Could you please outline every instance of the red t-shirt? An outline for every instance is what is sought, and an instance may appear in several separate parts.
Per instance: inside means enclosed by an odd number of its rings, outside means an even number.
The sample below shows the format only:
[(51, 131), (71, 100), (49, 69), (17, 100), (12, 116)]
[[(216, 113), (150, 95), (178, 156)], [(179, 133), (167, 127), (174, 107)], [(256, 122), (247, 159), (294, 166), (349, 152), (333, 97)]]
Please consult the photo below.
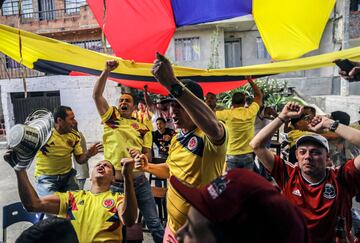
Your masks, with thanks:
[(350, 231), (352, 222), (351, 217), (351, 213), (352, 199), (356, 194), (360, 192), (360, 173), (355, 167), (354, 160), (350, 160), (343, 166), (335, 169), (331, 168), (327, 168), (327, 173), (325, 178), (320, 184), (312, 185), (305, 181), (301, 174), (300, 169), (297, 165), (286, 163), (278, 156), (274, 157), (274, 167), (271, 173), (282, 190), (284, 195), (300, 208), (306, 219), (310, 235), (310, 242), (315, 243), (327, 243), (332, 242), (335, 238), (335, 232), (337, 220), (339, 216), (345, 217), (348, 231)]

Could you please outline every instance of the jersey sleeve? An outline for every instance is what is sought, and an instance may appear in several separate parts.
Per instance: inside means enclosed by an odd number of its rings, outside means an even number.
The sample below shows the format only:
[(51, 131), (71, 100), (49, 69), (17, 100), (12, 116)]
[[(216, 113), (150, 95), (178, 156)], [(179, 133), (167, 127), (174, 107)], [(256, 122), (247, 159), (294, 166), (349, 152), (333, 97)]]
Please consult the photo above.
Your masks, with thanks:
[(146, 132), (144, 136), (143, 143), (143, 147), (148, 148), (150, 148), (151, 150), (152, 144), (152, 133), (150, 130)]
[(250, 106), (249, 105), (248, 110), (251, 116), (254, 117), (256, 116), (260, 108), (259, 104), (255, 103), (257, 102), (252, 102)]
[(87, 151), (84, 151), (82, 145), (81, 136), (79, 136), (76, 140), (74, 150), (74, 154), (77, 155), (81, 155)]
[(344, 185), (345, 183), (344, 187), (347, 191), (348, 190), (352, 197), (353, 196), (354, 196), (360, 192), (360, 171), (355, 167), (354, 160), (349, 160), (348, 162), (341, 167), (339, 172), (340, 174), (340, 178), (339, 178)]
[(211, 151), (215, 153), (222, 153), (226, 154), (226, 152), (228, 141), (228, 132), (226, 127), (223, 122), (220, 122), (224, 129), (225, 134), (225, 138), (222, 144), (215, 144), (211, 142), (209, 138), (205, 135), (205, 140), (208, 140), (205, 142), (205, 146), (207, 146), (209, 151)]
[(67, 211), (69, 204), (68, 206), (69, 198), (69, 192), (63, 192), (65, 193), (60, 192), (56, 192), (55, 195), (57, 195), (59, 197), (60, 201), (60, 203), (58, 215), (60, 217), (66, 218), (67, 216)]
[(277, 183), (281, 189), (284, 189), (284, 187), (289, 177), (289, 170), (293, 169), (291, 167), (291, 166), (286, 163), (280, 157), (276, 155), (274, 155), (274, 165), (272, 171), (269, 171), (270, 173), (274, 178)]
[(101, 114), (101, 119), (104, 123), (110, 120), (115, 118), (116, 116), (117, 118), (117, 109), (115, 107), (111, 106), (110, 105), (108, 109), (102, 116)]

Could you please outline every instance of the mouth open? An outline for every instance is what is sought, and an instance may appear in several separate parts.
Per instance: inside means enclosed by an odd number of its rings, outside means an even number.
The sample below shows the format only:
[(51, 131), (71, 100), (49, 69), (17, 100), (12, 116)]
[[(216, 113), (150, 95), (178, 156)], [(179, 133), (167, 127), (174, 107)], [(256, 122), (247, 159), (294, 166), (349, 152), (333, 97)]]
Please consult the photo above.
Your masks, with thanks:
[(120, 109), (122, 111), (127, 111), (128, 109), (128, 107), (126, 106), (121, 106)]
[(99, 174), (103, 175), (105, 172), (104, 168), (98, 168), (97, 171)]

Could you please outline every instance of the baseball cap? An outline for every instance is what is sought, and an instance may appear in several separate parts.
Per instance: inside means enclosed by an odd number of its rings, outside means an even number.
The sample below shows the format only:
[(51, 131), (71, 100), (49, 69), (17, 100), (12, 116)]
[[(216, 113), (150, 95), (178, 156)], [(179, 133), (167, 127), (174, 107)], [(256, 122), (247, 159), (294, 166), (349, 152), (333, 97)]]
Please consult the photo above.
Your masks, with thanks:
[(232, 234), (243, 242), (308, 242), (308, 235), (305, 221), (299, 209), (278, 192), (275, 187), (262, 177), (251, 171), (244, 169), (234, 169), (229, 171), (224, 175), (219, 177), (210, 183), (200, 188), (196, 188), (190, 187), (184, 184), (175, 177), (171, 175), (170, 182), (173, 188), (192, 206), (196, 209), (213, 224), (217, 225), (221, 228), (230, 226), (236, 229)]
[(318, 144), (327, 149), (328, 153), (329, 151), (329, 145), (327, 139), (321, 135), (314, 133), (312, 134), (310, 134), (302, 136), (296, 141), (296, 148), (300, 145), (304, 143), (305, 142), (313, 142)]
[[(202, 100), (204, 100), (204, 95), (202, 87), (196, 82), (190, 79), (180, 79), (181, 83), (197, 97)], [(170, 93), (169, 95), (166, 99), (166, 101), (176, 101), (176, 100)]]

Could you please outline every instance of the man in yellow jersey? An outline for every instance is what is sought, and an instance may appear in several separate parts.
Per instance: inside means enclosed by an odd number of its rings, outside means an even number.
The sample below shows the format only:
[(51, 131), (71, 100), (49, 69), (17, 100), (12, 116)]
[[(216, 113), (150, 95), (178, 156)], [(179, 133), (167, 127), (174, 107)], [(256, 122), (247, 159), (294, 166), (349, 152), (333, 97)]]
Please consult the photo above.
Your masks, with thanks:
[[(169, 154), (166, 163), (160, 164), (152, 164), (148, 162), (146, 156), (133, 153), (132, 154), (136, 161), (136, 166), (161, 178), (168, 178), (173, 174), (185, 183), (194, 187), (199, 187), (206, 184), (220, 175), (224, 166), (227, 141), (226, 131), (224, 125), (216, 119), (215, 115), (209, 107), (205, 104), (202, 89), (197, 83), (191, 80), (184, 80), (181, 82), (175, 77), (170, 62), (163, 56), (157, 53), (157, 58), (152, 71), (156, 79), (169, 91), (172, 96), (170, 107), (170, 111), (176, 127), (179, 131), (173, 138), (170, 145)], [(176, 242), (175, 233), (186, 221), (188, 211), (190, 206), (182, 196), (174, 190), (170, 184), (167, 193), (167, 200), (168, 220), (163, 242)]]
[[(79, 242), (122, 242), (122, 224), (129, 226), (133, 225), (137, 216), (137, 204), (134, 189), (132, 173), (134, 162), (132, 159), (124, 159), (122, 173), (124, 178), (125, 190), (125, 194), (113, 193), (110, 190), (110, 186), (115, 176), (115, 169), (109, 161), (104, 160), (97, 163), (92, 171), (91, 178), (91, 187), (90, 191), (79, 190), (77, 191), (57, 192), (54, 194), (43, 197), (39, 197), (32, 186), (28, 178), (26, 170), (15, 171), (17, 178), (19, 195), (22, 203), (28, 211), (55, 214), (70, 220), (76, 232)], [(11, 160), (11, 155), (12, 151), (10, 149), (3, 157), (10, 165), (15, 164)]]
[(144, 100), (139, 100), (138, 103), (138, 110), (136, 111), (134, 111), (133, 115), (137, 121), (143, 124), (152, 132), (153, 130), (152, 118), (153, 114), (150, 110), (150, 109), (147, 105)]
[[(132, 116), (135, 107), (133, 98), (131, 94), (122, 94), (120, 97), (118, 108), (109, 106), (107, 101), (103, 96), (105, 86), (109, 73), (118, 67), (119, 63), (116, 61), (107, 61), (103, 72), (95, 84), (93, 92), (93, 96), (98, 112), (101, 117), (103, 124), (103, 133), (104, 155), (105, 159), (109, 161), (114, 165), (116, 172), (115, 177), (115, 181), (112, 186), (112, 190), (118, 192), (122, 192), (124, 179), (121, 173), (121, 166), (120, 161), (124, 158), (130, 157), (128, 150), (130, 148), (134, 149), (151, 158), (152, 136), (151, 131), (143, 124), (135, 120)], [(151, 233), (153, 238), (156, 243), (162, 242), (164, 231), (163, 226), (159, 218), (149, 182), (145, 176), (143, 171), (134, 170), (133, 174), (136, 197), (140, 211), (144, 218), (146, 224)]]
[(78, 132), (73, 129), (73, 126), (76, 121), (73, 111), (70, 107), (60, 106), (54, 109), (54, 116), (55, 126), (50, 137), (47, 142), (38, 152), (35, 157), (35, 174), (36, 190), (40, 196), (44, 196), (58, 192), (64, 192), (70, 190), (77, 190), (78, 186), (75, 179), (76, 171), (72, 167), (72, 154), (74, 154), (76, 161), (80, 164), (86, 163), (88, 159), (97, 154), (102, 149), (102, 145), (99, 143), (92, 145), (85, 153), (82, 149), (80, 136)]
[(258, 112), (262, 104), (263, 94), (256, 84), (251, 79), (247, 79), (254, 92), (254, 101), (245, 109), (246, 98), (245, 94), (238, 92), (233, 94), (232, 101), (232, 108), (220, 111), (216, 111), (216, 117), (220, 120), (225, 122), (229, 132), (229, 141), (227, 149), (226, 158), (227, 170), (230, 170), (234, 168), (246, 168), (252, 170), (254, 169), (254, 160), (253, 149), (248, 145), (254, 135), (255, 120)]

